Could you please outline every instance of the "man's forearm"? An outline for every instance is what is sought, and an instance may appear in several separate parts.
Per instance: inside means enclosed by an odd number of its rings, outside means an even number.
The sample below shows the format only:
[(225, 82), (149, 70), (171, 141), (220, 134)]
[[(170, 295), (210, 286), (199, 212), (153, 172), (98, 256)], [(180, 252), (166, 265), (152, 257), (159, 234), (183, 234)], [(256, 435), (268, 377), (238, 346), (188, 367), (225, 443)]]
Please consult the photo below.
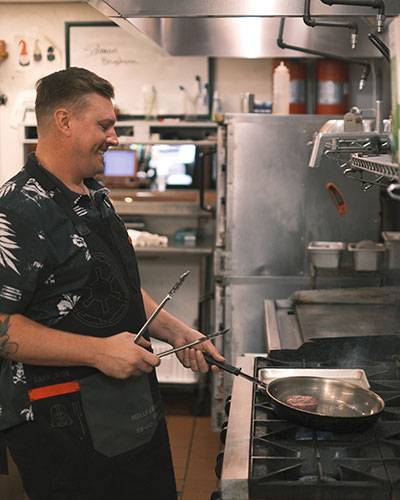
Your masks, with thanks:
[[(163, 309), (149, 327), (149, 332), (151, 336), (167, 342), (176, 347), (183, 346), (190, 342), (200, 338), (204, 335), (196, 330)], [(220, 361), (224, 361), (224, 359), (210, 340), (192, 348), (184, 349), (176, 353), (177, 357), (186, 368), (190, 368), (195, 371), (207, 372), (210, 369), (208, 363), (203, 356), (202, 351), (206, 352), (214, 358)], [(142, 288), (142, 292), (146, 314), (148, 318), (158, 305), (153, 300)]]
[[(164, 309), (163, 309), (154, 320), (149, 327), (149, 332), (152, 337), (162, 340), (172, 344), (174, 343), (174, 338), (180, 334), (192, 329), (189, 326)], [(147, 318), (151, 315), (157, 307), (156, 303), (145, 290), (142, 289), (142, 294)]]
[(94, 366), (96, 353), (99, 339), (94, 337), (79, 335), (51, 328), (46, 327), (19, 314), (9, 316), (0, 313), (0, 357), (37, 365), (66, 366), (81, 365)]

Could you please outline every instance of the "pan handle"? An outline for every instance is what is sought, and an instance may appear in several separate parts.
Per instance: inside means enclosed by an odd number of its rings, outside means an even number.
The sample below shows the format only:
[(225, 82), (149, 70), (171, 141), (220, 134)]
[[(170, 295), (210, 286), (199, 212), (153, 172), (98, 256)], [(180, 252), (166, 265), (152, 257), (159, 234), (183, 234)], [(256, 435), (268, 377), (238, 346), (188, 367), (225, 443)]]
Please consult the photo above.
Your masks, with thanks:
[(203, 353), (203, 355), (205, 359), (210, 365), (214, 365), (220, 368), (221, 369), (233, 374), (234, 375), (238, 375), (241, 371), (241, 369), (225, 362), (221, 362), (216, 360), (211, 356), (205, 353)]

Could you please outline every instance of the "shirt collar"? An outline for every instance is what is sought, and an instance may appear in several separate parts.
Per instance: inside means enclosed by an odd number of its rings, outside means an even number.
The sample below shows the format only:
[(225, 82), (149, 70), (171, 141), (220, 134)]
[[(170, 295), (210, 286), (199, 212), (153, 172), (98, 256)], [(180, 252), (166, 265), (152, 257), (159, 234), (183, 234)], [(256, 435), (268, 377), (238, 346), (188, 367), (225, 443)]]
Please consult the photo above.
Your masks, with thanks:
[[(33, 162), (35, 166), (44, 171), (52, 180), (56, 186), (56, 187), (60, 189), (71, 204), (74, 205), (78, 204), (81, 199), (87, 197), (87, 195), (80, 194), (75, 192), (71, 190), (57, 177), (48, 170), (42, 165), (41, 165), (36, 156), (35, 153), (31, 153), (28, 157), (27, 163)], [(83, 180), (85, 184), (89, 189), (93, 198), (98, 199), (103, 198), (109, 194), (110, 190), (107, 188), (100, 182), (93, 178), (87, 178)]]

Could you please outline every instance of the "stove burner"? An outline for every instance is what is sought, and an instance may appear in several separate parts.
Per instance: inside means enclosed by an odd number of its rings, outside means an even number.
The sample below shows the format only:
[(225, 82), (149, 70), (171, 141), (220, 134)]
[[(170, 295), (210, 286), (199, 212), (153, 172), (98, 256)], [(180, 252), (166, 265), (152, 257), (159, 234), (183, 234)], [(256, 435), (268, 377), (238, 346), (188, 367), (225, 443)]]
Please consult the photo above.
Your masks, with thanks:
[(328, 349), (318, 361), (319, 354), (311, 357), (307, 352), (289, 351), (287, 357), (284, 351), (275, 352), (273, 358), (257, 358), (255, 364), (255, 374), (262, 368), (297, 367), (312, 368), (323, 367), (364, 368), (372, 389), (384, 399), (386, 407), (377, 423), (365, 431), (346, 434), (320, 431), (299, 426), (284, 420), (275, 414), (266, 393), (258, 389), (253, 389), (254, 407), (252, 429), (249, 489), (251, 499), (275, 500), (285, 498), (295, 498), (299, 500), (312, 500), (321, 498), (332, 500), (341, 497), (347, 500), (391, 500), (400, 496), (400, 358), (384, 352), (368, 357), (365, 351), (355, 359), (362, 360), (362, 364), (340, 364)]

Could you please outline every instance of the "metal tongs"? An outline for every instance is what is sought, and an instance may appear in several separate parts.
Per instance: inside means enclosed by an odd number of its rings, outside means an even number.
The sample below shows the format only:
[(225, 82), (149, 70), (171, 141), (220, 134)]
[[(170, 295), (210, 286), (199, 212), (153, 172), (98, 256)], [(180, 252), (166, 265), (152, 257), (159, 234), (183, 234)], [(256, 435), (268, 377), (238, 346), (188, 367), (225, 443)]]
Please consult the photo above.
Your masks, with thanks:
[(230, 329), (223, 329), (225, 330), (221, 330), (209, 335), (205, 335), (205, 336), (191, 342), (183, 345), (176, 348), (170, 349), (159, 354), (158, 355), (159, 359), (160, 358), (194, 346), (222, 335), (226, 334), (229, 330)]
[(190, 273), (189, 269), (181, 275), (177, 281), (170, 290), (166, 296), (157, 307), (136, 335), (133, 340), (134, 343), (137, 344), (141, 337), (148, 327), (153, 321), (155, 319), (166, 303), (167, 301), (171, 300), (175, 293), (181, 286)]

